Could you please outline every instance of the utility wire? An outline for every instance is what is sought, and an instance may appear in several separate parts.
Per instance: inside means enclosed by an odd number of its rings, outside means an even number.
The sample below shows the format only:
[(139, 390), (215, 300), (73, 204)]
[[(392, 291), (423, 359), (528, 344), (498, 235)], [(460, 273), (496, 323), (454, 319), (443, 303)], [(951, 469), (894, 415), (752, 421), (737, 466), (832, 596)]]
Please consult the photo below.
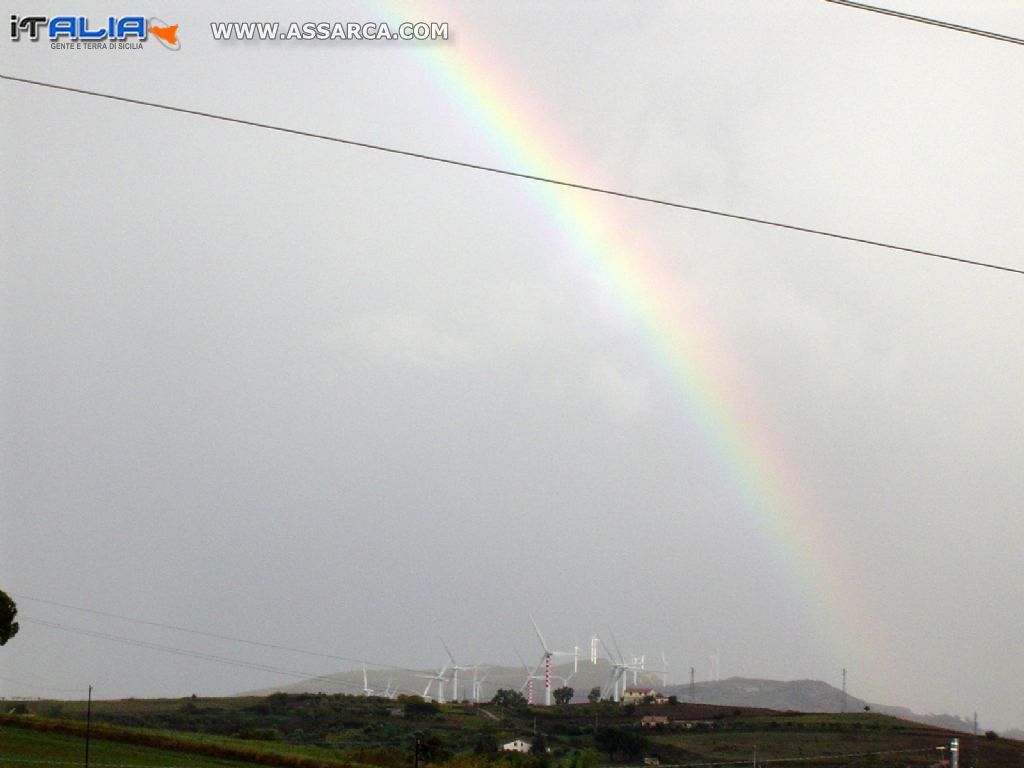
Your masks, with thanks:
[[(86, 693), (87, 687), (77, 688), (63, 688), (40, 684), (26, 682), (14, 679), (8, 677), (0, 676), (0, 680), (6, 683), (24, 687), (47, 691), (66, 693)], [(9, 696), (5, 698), (13, 698)]]
[(915, 15), (886, 8), (873, 6), (851, 0), (825, 0), (826, 2), (895, 17), (902, 19), (930, 25), (1010, 43), (1024, 45), (1024, 39), (987, 31), (972, 27), (939, 20), (933, 18)]
[(735, 220), (809, 234), (891, 250), (1022, 275), (1024, 270), (994, 263), (984, 262), (951, 255), (771, 220), (624, 192), (596, 186), (464, 161), (381, 145), (290, 128), (207, 112), (40, 81), (0, 74), (0, 79), (47, 88), (238, 124), (380, 152), (558, 186)]
[[(160, 644), (62, 624), (23, 616), (22, 621), (68, 632), (142, 648), (224, 664), (259, 671), (267, 672), (302, 680), (325, 681), (338, 686), (362, 691), (360, 684), (338, 679), (332, 675), (321, 675), (227, 657)], [(408, 689), (402, 689), (404, 693), (416, 693)]]
[(407, 671), (406, 667), (302, 649), (293, 647), (204, 631), (171, 624), (135, 618), (118, 614), (82, 607), (36, 597), (11, 593), (16, 598), (105, 617), (113, 618), (138, 624), (160, 628), (259, 647), (345, 662), (401, 671)]

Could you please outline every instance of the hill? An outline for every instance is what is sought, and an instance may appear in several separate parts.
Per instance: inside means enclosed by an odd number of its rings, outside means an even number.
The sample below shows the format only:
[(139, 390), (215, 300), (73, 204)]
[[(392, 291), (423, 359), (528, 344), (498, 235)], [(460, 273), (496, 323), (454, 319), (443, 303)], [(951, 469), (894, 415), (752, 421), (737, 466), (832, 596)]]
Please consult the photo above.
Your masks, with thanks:
[[(417, 742), (426, 763), (449, 768), (588, 768), (615, 763), (638, 764), (645, 758), (658, 758), (662, 764), (687, 765), (698, 763), (770, 761), (777, 764), (894, 768), (934, 768), (941, 749), (955, 733), (872, 712), (809, 714), (703, 703), (619, 706), (608, 703), (569, 705), (557, 707), (437, 705), (412, 696), (395, 701), (373, 697), (278, 693), (265, 697), (102, 701), (92, 703), (95, 739), (244, 762), (299, 768), (337, 768), (356, 764), (393, 768), (409, 766)], [(85, 702), (24, 702), (15, 707), (29, 714), (0, 716), (0, 751), (13, 728), (54, 731), (80, 739), (84, 731)], [(962, 767), (1017, 768), (1024, 763), (1024, 743), (1000, 738), (962, 739)], [(497, 745), (516, 738), (541, 739), (551, 751), (537, 756), (500, 753)], [(190, 768), (196, 756), (185, 761), (164, 759), (159, 765)], [(144, 765), (149, 763), (113, 757), (109, 766)]]
[[(339, 672), (290, 683), (270, 689), (261, 689), (245, 692), (239, 695), (267, 695), (274, 692), (301, 693), (338, 693), (357, 694), (362, 692), (364, 683), (362, 669)], [(575, 690), (574, 701), (583, 703), (592, 687), (603, 688), (611, 675), (611, 663), (601, 658), (596, 664), (581, 661), (576, 665), (569, 663), (555, 665), (552, 670), (554, 687), (568, 685)], [(378, 692), (397, 689), (400, 693), (425, 695), (428, 681), (423, 678), (436, 674), (438, 670), (367, 669), (366, 673), (369, 689)], [(482, 698), (488, 701), (499, 688), (522, 690), (527, 673), (522, 666), (481, 665), (477, 674), (482, 683)], [(471, 699), (473, 672), (465, 671), (459, 676), (460, 701)], [(640, 686), (661, 687), (661, 676), (651, 672), (638, 672), (635, 677), (635, 684)], [(534, 693), (535, 703), (543, 702), (543, 690), (539, 681), (535, 685)], [(631, 686), (634, 682), (634, 677), (631, 673), (627, 681)], [(451, 698), (450, 684), (446, 689), (446, 697)]]
[[(719, 681), (695, 683), (696, 702), (691, 702), (690, 686), (685, 684), (664, 686), (660, 674), (652, 672), (628, 673), (627, 684), (654, 688), (667, 695), (675, 695), (680, 702), (705, 703), (723, 706), (759, 707), (782, 711), (815, 712), (842, 712), (844, 708), (842, 691), (822, 681), (812, 680), (787, 681), (734, 677)], [(586, 661), (557, 665), (553, 668), (554, 686), (568, 685), (574, 689), (573, 703), (583, 703), (592, 688), (603, 689), (611, 674), (611, 664), (600, 658), (596, 665)], [(972, 731), (973, 723), (956, 715), (916, 713), (905, 707), (889, 704), (873, 703), (848, 694), (845, 707), (848, 712), (871, 710), (907, 720), (965, 733)], [(363, 670), (352, 670), (299, 681), (275, 688), (252, 691), (241, 695), (267, 695), (276, 691), (292, 693), (360, 693), (363, 688)], [(367, 670), (368, 685), (373, 691), (397, 690), (401, 693), (423, 695), (427, 689), (424, 677), (435, 674), (437, 670)], [(481, 666), (478, 674), (483, 680), (483, 698), (488, 701), (499, 688), (522, 689), (526, 674), (523, 667)], [(469, 700), (472, 690), (472, 672), (464, 672), (460, 680), (460, 700)], [(534, 703), (543, 704), (543, 691), (538, 681), (534, 690)]]
[[(848, 694), (845, 701), (841, 690), (821, 681), (811, 680), (785, 681), (734, 677), (722, 681), (697, 683), (693, 688), (697, 701), (722, 705), (729, 704), (806, 712), (852, 712), (870, 710), (903, 719), (963, 733), (972, 732), (973, 723), (961, 717), (945, 714), (921, 714), (904, 707), (869, 702)], [(664, 693), (678, 696), (681, 701), (689, 701), (691, 696), (689, 685), (673, 685), (665, 688)]]

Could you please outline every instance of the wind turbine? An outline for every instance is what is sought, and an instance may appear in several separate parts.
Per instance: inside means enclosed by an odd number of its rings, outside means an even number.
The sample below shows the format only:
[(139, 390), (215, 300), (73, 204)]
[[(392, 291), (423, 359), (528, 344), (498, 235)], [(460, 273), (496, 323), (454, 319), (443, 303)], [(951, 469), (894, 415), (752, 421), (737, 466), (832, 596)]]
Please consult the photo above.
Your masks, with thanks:
[(618, 646), (617, 642), (609, 629), (610, 634), (619, 657), (617, 660), (606, 643), (600, 642), (609, 658), (611, 664), (611, 668), (609, 680), (602, 691), (602, 698), (607, 698), (610, 693), (612, 701), (616, 702), (620, 701), (620, 695), (619, 693), (620, 683), (624, 683), (624, 677), (629, 667), (625, 663)]
[(633, 685), (635, 688), (638, 684), (638, 672), (645, 672), (645, 654), (638, 657), (634, 655), (630, 666), (630, 668), (633, 674)]
[(534, 682), (538, 680), (543, 680), (544, 677), (536, 674), (537, 666), (532, 669), (530, 669), (525, 660), (517, 649), (513, 648), (523, 667), (526, 673), (526, 677), (519, 691), (526, 690), (527, 704), (532, 705), (534, 702), (533, 698), (534, 686)]
[(714, 654), (709, 654), (710, 670), (710, 677), (711, 681), (716, 682), (720, 680), (720, 653), (716, 650)]
[(437, 696), (433, 699), (439, 704), (444, 704), (444, 685), (447, 681), (445, 674), (448, 668), (448, 662), (439, 670), (437, 674), (430, 675), (417, 674), (413, 676), (428, 680), (423, 695), (424, 698), (430, 698), (429, 693), (431, 687), (436, 681), (437, 687)]
[(574, 652), (558, 651), (552, 651), (548, 647), (534, 617), (530, 614), (530, 618), (543, 650), (540, 664), (543, 664), (544, 672), (545, 706), (552, 706), (552, 691), (551, 682), (552, 674), (551, 670), (552, 664), (552, 659), (555, 655), (564, 656), (576, 656)]
[(453, 655), (443, 639), (441, 641), (451, 662), (453, 688), (452, 695), (452, 702), (459, 702), (458, 674), (460, 670), (465, 671), (473, 669), (471, 666), (462, 666), (458, 665)]
[(482, 686), (489, 675), (490, 670), (488, 667), (484, 667), (484, 675), (478, 679), (477, 675), (479, 667), (479, 665), (473, 665), (472, 695), (473, 701), (478, 704), (480, 703), (482, 695)]
[(576, 674), (576, 671), (566, 676), (555, 675), (551, 676), (556, 680), (560, 681), (562, 686), (567, 686), (571, 680)]
[(366, 696), (373, 696), (375, 692), (368, 685), (368, 681), (367, 672), (365, 664), (362, 666), (363, 682), (363, 694)]

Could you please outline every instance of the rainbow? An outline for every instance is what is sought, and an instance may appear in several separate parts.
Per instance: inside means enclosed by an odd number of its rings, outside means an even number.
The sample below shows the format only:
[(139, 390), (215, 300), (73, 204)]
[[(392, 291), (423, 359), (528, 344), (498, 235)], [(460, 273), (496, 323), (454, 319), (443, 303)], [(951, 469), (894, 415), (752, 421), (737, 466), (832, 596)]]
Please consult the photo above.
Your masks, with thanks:
[[(639, 330), (657, 364), (676, 385), (689, 414), (699, 425), (719, 465), (732, 477), (738, 497), (781, 562), (788, 568), (796, 595), (808, 605), (812, 621), (837, 664), (884, 663), (886, 629), (872, 612), (836, 533), (830, 529), (827, 516), (816, 512), (825, 506), (806, 491), (797, 471), (782, 458), (791, 452), (757, 403), (756, 392), (739, 384), (745, 380), (736, 360), (682, 287), (650, 254), (654, 249), (637, 240), (637, 225), (627, 226), (623, 218), (635, 204), (539, 182), (524, 182), (524, 191), (540, 200), (552, 220), (562, 229), (590, 275), (610, 294)], [(385, 7), (388, 23), (409, 20), (448, 21), (455, 40), (447, 43), (414, 45), (409, 48), (462, 116), (500, 152), (509, 170), (603, 186), (556, 128), (553, 109), (544, 109), (501, 63), (492, 45), (482, 46), (482, 32), (459, 21), (453, 8), (428, 8), (418, 2), (415, 8)]]

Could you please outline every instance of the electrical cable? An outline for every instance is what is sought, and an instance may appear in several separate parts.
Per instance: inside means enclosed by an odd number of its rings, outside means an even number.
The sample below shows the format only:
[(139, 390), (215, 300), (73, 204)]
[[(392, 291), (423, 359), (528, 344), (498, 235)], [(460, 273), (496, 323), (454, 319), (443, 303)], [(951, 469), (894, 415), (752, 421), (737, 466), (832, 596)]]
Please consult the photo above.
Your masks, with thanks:
[(614, 190), (571, 181), (474, 163), (440, 156), (290, 128), (239, 118), (46, 82), (0, 74), (0, 79), (73, 93), (158, 109), (336, 143), (358, 148), (516, 178), (656, 205), (814, 235), (973, 266), (1024, 275), (1024, 270), (1000, 264), (976, 260), (803, 226)]
[[(318, 674), (294, 670), (256, 662), (251, 662), (199, 651), (189, 650), (147, 641), (130, 638), (28, 617), (21, 617), (21, 621), (63, 631), (161, 652), (193, 658), (305, 680), (314, 681), (324, 681), (340, 687), (358, 690), (363, 690), (360, 684), (337, 679), (329, 674)], [(400, 689), (406, 693), (416, 693), (408, 689)]]
[(134, 623), (212, 638), (315, 657), (402, 671), (407, 669), (394, 665), (297, 648), (293, 647), (204, 631), (167, 623), (135, 618), (118, 614), (72, 605), (51, 600), (14, 593), (9, 594), (20, 600), (26, 600), (100, 616), (117, 619)]
[(1003, 34), (991, 32), (972, 27), (939, 20), (933, 18), (915, 15), (886, 8), (869, 5), (851, 0), (824, 0), (827, 2), (860, 10), (868, 11), (960, 32), (984, 37), (1004, 42), (1008, 42), (1024, 46), (1024, 39), (1018, 38)]

